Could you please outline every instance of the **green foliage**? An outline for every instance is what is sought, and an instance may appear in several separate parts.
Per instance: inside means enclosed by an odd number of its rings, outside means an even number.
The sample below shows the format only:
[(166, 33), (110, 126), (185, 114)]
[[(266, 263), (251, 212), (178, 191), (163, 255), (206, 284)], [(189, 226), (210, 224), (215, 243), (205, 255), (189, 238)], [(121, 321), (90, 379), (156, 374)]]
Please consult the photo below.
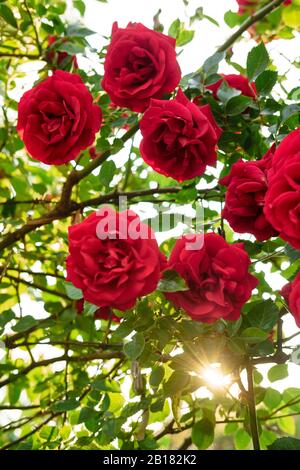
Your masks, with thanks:
[(250, 80), (255, 80), (267, 67), (269, 63), (270, 59), (264, 43), (261, 43), (250, 51), (247, 58), (247, 75)]

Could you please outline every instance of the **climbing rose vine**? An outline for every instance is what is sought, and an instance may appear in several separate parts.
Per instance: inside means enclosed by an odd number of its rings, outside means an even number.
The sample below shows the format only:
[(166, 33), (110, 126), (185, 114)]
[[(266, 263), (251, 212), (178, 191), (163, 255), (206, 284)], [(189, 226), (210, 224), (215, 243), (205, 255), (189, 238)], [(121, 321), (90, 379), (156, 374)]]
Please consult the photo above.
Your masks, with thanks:
[[(99, 18), (99, 28), (93, 32), (85, 22), (92, 3), (81, 0), (51, 2), (9, 0), (0, 2), (0, 209), (1, 213), (0, 274), (0, 449), (57, 450), (256, 449), (299, 449), (300, 388), (296, 381), (299, 374), (300, 280), (300, 88), (298, 84), (299, 59), (291, 55), (299, 49), (300, 0), (237, 1), (228, 12), (223, 1), (224, 19), (210, 16), (208, 2), (194, 11), (188, 0), (174, 0), (174, 12), (163, 6), (144, 24), (123, 19), (116, 10), (113, 25), (103, 21), (113, 7), (110, 1), (93, 2), (93, 16)], [(205, 30), (213, 39), (216, 29), (224, 30), (224, 41), (213, 54), (205, 58)], [(136, 2), (136, 17), (142, 10), (141, 2)]]

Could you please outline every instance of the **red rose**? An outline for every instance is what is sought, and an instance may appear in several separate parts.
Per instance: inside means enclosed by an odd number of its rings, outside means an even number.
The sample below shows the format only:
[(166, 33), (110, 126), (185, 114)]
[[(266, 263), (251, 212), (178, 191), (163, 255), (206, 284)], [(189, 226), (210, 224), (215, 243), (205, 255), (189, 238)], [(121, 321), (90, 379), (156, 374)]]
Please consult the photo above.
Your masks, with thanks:
[(62, 51), (55, 51), (55, 47), (67, 42), (68, 42), (68, 38), (60, 38), (56, 36), (50, 35), (48, 37), (48, 46), (49, 50), (46, 54), (46, 59), (53, 67), (51, 68), (55, 69), (57, 65), (60, 68), (64, 68), (64, 67), (72, 64), (74, 69), (78, 69), (77, 59), (75, 55), (71, 55), (66, 52)]
[(85, 149), (91, 145), (95, 138), (95, 134), (99, 131), (101, 123), (101, 110), (99, 106), (93, 104), (92, 96), (78, 75), (59, 70), (23, 95), (18, 106), (18, 121), (17, 130), (29, 153), (33, 158), (47, 164), (60, 165), (76, 158), (81, 150)]
[(143, 138), (140, 147), (141, 156), (154, 170), (181, 182), (203, 174), (207, 165), (215, 166), (217, 157), (216, 150), (216, 145), (222, 131), (216, 123), (208, 105), (200, 107), (189, 101), (180, 88), (175, 99), (169, 101), (153, 99), (140, 122), (140, 127)]
[(277, 232), (267, 220), (264, 213), (265, 196), (268, 186), (267, 174), (272, 162), (272, 156), (275, 150), (275, 146), (273, 146), (261, 160), (255, 161), (245, 161), (241, 160), (233, 165), (229, 174), (220, 180), (220, 184), (227, 186), (225, 205), (222, 215), (229, 223), (232, 229), (239, 233), (251, 233), (260, 241), (266, 240), (273, 236), (278, 236)]
[(280, 237), (288, 242), (296, 248), (300, 249), (300, 127), (284, 138), (275, 153), (273, 158), (272, 167), (268, 175), (269, 180), (269, 184), (265, 199), (265, 206), (264, 211), (267, 219), (279, 233)]
[[(113, 314), (113, 313), (110, 307), (101, 307), (95, 312), (94, 317), (96, 319), (101, 319), (108, 320), (111, 318), (112, 321), (116, 322), (120, 322), (122, 318), (120, 318)], [(78, 314), (82, 314), (82, 313), (84, 309), (84, 299), (79, 299), (81, 300), (77, 300), (75, 304), (76, 310)]]
[(259, 1), (260, 0), (237, 0), (239, 7), (238, 13), (241, 14), (245, 14), (243, 13), (247, 12), (252, 9), (253, 10), (257, 5)]
[[(201, 248), (197, 250), (186, 249), (191, 240), (191, 236), (184, 236), (176, 242), (168, 263), (168, 268), (177, 271), (185, 280), (190, 290), (166, 294), (167, 298), (173, 301), (176, 306), (182, 308), (190, 315), (193, 320), (210, 323), (222, 318), (229, 320), (237, 320), (241, 314), (241, 309), (250, 297), (252, 291), (258, 283), (257, 279), (248, 272), (250, 261), (249, 257), (241, 243), (230, 245), (219, 235), (212, 233), (204, 234), (204, 242)], [(195, 235), (194, 239), (201, 239), (202, 235)]]
[(207, 89), (211, 90), (215, 99), (218, 99), (217, 92), (224, 81), (228, 84), (229, 87), (234, 88), (241, 91), (242, 95), (250, 97), (255, 99), (257, 93), (255, 84), (249, 82), (248, 78), (242, 75), (234, 74), (224, 75), (226, 74), (220, 74), (223, 78), (212, 84), (206, 87)]
[(296, 323), (299, 328), (300, 328), (300, 272), (299, 272), (293, 282), (286, 284), (281, 291), (281, 294), (285, 299), (289, 307), (290, 311), (294, 317)]
[(104, 65), (104, 77), (102, 81), (102, 87), (109, 94), (112, 101), (118, 106), (125, 107), (137, 112), (143, 112), (147, 107), (151, 98), (160, 98), (166, 93), (171, 93), (179, 83), (181, 76), (181, 72), (176, 59), (175, 47), (176, 41), (172, 38), (156, 31), (152, 31), (139, 23), (129, 23), (125, 29), (119, 27), (115, 22), (112, 29), (112, 39), (107, 52)]
[(69, 227), (69, 255), (67, 259), (67, 278), (78, 288), (82, 290), (84, 299), (100, 307), (116, 308), (123, 311), (131, 308), (135, 305), (137, 298), (148, 294), (156, 289), (162, 268), (165, 261), (163, 256), (160, 252), (152, 230), (146, 225), (141, 223), (139, 218), (132, 210), (119, 213), (108, 207), (104, 207), (98, 212), (90, 215), (81, 223)]

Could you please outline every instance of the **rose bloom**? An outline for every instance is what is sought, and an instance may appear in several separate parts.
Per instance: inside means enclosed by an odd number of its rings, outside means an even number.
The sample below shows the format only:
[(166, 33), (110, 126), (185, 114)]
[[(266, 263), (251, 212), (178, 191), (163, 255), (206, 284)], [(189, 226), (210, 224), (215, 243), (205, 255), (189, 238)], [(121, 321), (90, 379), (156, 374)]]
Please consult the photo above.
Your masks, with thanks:
[(250, 83), (247, 77), (237, 74), (228, 74), (230, 75), (221, 74), (222, 78), (216, 82), (206, 87), (207, 89), (211, 90), (214, 98), (218, 99), (217, 93), (221, 85), (225, 81), (229, 87), (234, 88), (241, 91), (242, 95), (250, 97), (255, 99), (257, 94), (255, 83)]
[(298, 327), (300, 328), (300, 272), (298, 272), (296, 278), (291, 282), (284, 286), (281, 291), (281, 295), (283, 296), (286, 301)]
[(288, 242), (295, 248), (300, 249), (300, 127), (284, 138), (274, 155), (271, 169), (268, 176), (269, 180), (268, 188), (265, 199), (265, 206), (264, 211), (267, 219), (278, 232), (280, 237)]
[(55, 45), (60, 45), (68, 42), (68, 38), (60, 38), (53, 35), (48, 35), (48, 46), (49, 50), (46, 54), (46, 58), (47, 62), (60, 68), (64, 68), (64, 67), (72, 64), (74, 69), (78, 69), (78, 64), (77, 59), (75, 55), (71, 55), (64, 51), (58, 51), (54, 50)]
[(240, 317), (241, 309), (251, 296), (251, 292), (258, 285), (258, 280), (248, 272), (250, 261), (249, 257), (241, 243), (230, 245), (219, 235), (212, 233), (204, 234), (204, 243), (201, 248), (197, 250), (187, 249), (187, 243), (191, 243), (191, 238), (200, 240), (203, 235), (184, 236), (176, 242), (170, 257), (167, 268), (176, 271), (184, 278), (190, 290), (172, 293), (165, 293), (166, 297), (174, 303), (176, 307), (183, 308), (193, 320), (210, 323), (222, 318), (229, 320), (236, 320)]
[(220, 184), (227, 186), (227, 190), (225, 200), (225, 206), (223, 210), (222, 215), (229, 223), (232, 229), (238, 233), (249, 233), (254, 235), (258, 241), (262, 241), (278, 235), (277, 232), (267, 220), (264, 213), (265, 196), (268, 186), (268, 180), (267, 175), (272, 163), (272, 156), (275, 150), (275, 146), (273, 146), (261, 160), (255, 161), (245, 161), (241, 160), (233, 165), (229, 174), (220, 180)]
[(147, 107), (151, 98), (161, 98), (164, 94), (173, 92), (181, 78), (181, 72), (176, 57), (175, 47), (176, 43), (175, 39), (156, 31), (151, 30), (139, 23), (129, 23), (126, 28), (119, 28), (117, 23), (113, 23), (112, 37), (104, 63), (104, 76), (102, 82), (102, 87), (109, 95), (113, 103), (119, 106), (128, 108), (137, 112), (143, 112)]
[(205, 105), (200, 107), (188, 100), (180, 88), (175, 99), (167, 101), (153, 99), (140, 122), (140, 128), (143, 138), (140, 145), (141, 158), (156, 171), (181, 182), (203, 174), (207, 165), (215, 166), (217, 157), (216, 149), (217, 143), (222, 131), (216, 123), (209, 106)]
[(99, 106), (93, 104), (93, 98), (79, 76), (65, 71), (58, 70), (52, 75), (24, 94), (19, 102), (18, 111), (18, 121), (17, 130), (29, 154), (35, 159), (47, 164), (60, 165), (76, 158), (80, 152), (94, 143), (95, 135), (100, 129), (102, 114)]
[[(110, 307), (100, 307), (94, 314), (94, 318), (97, 319), (109, 320), (111, 318), (112, 321), (116, 322), (120, 322), (122, 318), (120, 318), (113, 314), (113, 313)], [(81, 315), (84, 309), (84, 299), (80, 299), (75, 302), (75, 304), (76, 310), (79, 315)]]
[(152, 230), (146, 225), (141, 223), (139, 218), (132, 210), (119, 213), (108, 207), (104, 207), (97, 213), (92, 213), (83, 222), (69, 227), (69, 255), (67, 259), (67, 278), (76, 287), (82, 290), (84, 299), (100, 307), (106, 307), (115, 308), (124, 311), (133, 307), (138, 297), (144, 296), (155, 290), (165, 263), (165, 258), (160, 252)]

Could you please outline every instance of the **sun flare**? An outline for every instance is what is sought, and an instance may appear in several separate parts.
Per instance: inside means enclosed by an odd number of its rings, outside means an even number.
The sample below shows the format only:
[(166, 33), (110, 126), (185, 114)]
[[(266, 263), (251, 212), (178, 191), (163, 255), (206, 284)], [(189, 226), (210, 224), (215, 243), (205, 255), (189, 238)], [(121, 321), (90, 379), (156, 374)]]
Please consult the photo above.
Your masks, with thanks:
[(207, 384), (208, 385), (215, 388), (223, 388), (230, 385), (231, 383), (231, 379), (229, 375), (225, 375), (223, 374), (221, 369), (220, 364), (212, 364), (208, 366), (207, 366), (201, 370), (201, 375)]

